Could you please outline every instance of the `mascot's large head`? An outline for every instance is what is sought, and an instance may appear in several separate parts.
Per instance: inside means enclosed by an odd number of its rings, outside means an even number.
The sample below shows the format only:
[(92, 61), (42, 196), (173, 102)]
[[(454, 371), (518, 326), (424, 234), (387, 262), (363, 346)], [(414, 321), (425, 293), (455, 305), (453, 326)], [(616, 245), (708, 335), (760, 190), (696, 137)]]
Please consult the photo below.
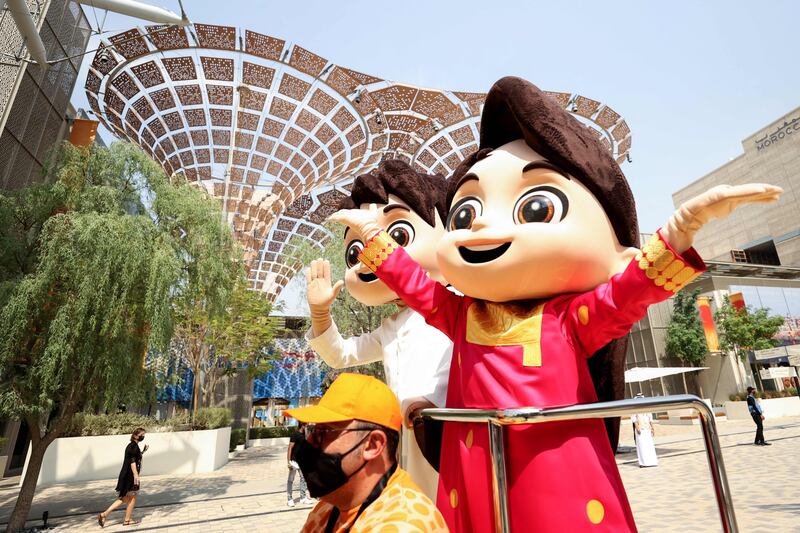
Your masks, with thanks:
[[(378, 204), (378, 222), (428, 273), (435, 280), (442, 281), (436, 259), (436, 248), (444, 231), (446, 184), (442, 176), (419, 173), (402, 160), (386, 160), (370, 173), (358, 176), (354, 182), (351, 195), (340, 203), (339, 209), (366, 209), (371, 204)], [(382, 282), (358, 260), (358, 254), (364, 248), (365, 237), (348, 228), (344, 232), (346, 270), (345, 285), (352, 296), (364, 305), (381, 305), (397, 299), (397, 295)]]
[(458, 290), (469, 296), (497, 302), (546, 298), (561, 294), (591, 290), (625, 268), (638, 247), (638, 231), (632, 193), (619, 167), (593, 131), (579, 122), (536, 86), (520, 78), (506, 77), (497, 82), (488, 93), (482, 115), (479, 150), (464, 161), (449, 180), (447, 231), (437, 250), (440, 267), (445, 278)]
[[(589, 291), (623, 270), (637, 251), (638, 229), (633, 196), (623, 173), (595, 132), (575, 119), (554, 100), (531, 83), (513, 76), (500, 79), (489, 91), (482, 113), (479, 150), (461, 163), (448, 182), (448, 203), (447, 232), (439, 243), (437, 254), (442, 275), (460, 292), (479, 299), (500, 302), (543, 299), (562, 294)], [(622, 338), (599, 350), (588, 362), (599, 401), (623, 398), (626, 338)], [(607, 420), (612, 446), (616, 447), (619, 419)]]

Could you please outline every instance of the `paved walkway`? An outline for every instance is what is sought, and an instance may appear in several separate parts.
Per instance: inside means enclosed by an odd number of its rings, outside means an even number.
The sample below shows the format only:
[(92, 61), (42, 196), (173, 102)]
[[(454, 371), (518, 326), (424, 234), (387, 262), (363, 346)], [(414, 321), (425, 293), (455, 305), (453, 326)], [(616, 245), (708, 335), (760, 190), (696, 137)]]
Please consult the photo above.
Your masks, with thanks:
[[(136, 527), (122, 527), (123, 510), (118, 510), (107, 521), (106, 531), (244, 532), (295, 533), (302, 527), (310, 506), (285, 507), (285, 452), (254, 448), (243, 452), (216, 473), (188, 476), (143, 476), (143, 490), (134, 516), (143, 521)], [(630, 451), (618, 455), (618, 462), (640, 532), (712, 532), (721, 531), (699, 426), (656, 426), (656, 442), (661, 464), (656, 468), (638, 468), (629, 424), (624, 426), (620, 443)], [(800, 532), (800, 417), (765, 421), (765, 433), (771, 447), (753, 447), (754, 425), (749, 421), (719, 421), (724, 459), (734, 500), (740, 531), (749, 533)], [(37, 491), (30, 517), (40, 517), (43, 511), (49, 511), (50, 523), (59, 525), (56, 531), (98, 531), (95, 515), (113, 501), (115, 480), (44, 487)], [(8, 479), (0, 482), (0, 528), (8, 520), (18, 489)], [(31, 520), (30, 526), (42, 523)]]

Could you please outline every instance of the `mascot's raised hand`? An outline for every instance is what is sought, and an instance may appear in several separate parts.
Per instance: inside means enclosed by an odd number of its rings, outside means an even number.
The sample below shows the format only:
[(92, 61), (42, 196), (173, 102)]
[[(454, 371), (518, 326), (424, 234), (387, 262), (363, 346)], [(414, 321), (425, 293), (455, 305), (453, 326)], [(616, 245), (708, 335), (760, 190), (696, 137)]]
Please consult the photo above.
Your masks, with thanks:
[(364, 238), (368, 238), (382, 229), (378, 224), (378, 208), (376, 204), (372, 203), (365, 209), (344, 209), (337, 211), (327, 219), (333, 222), (339, 223), (353, 230), (360, 235), (364, 236)]
[(783, 189), (774, 185), (754, 183), (735, 186), (725, 185), (719, 185), (685, 202), (675, 211), (661, 231), (662, 236), (679, 254), (691, 247), (696, 233), (700, 228), (711, 220), (726, 217), (741, 204), (752, 203), (770, 203), (778, 200)]
[(338, 280), (334, 286), (331, 282), (331, 269), (329, 261), (321, 259), (312, 261), (306, 273), (306, 284), (307, 300), (314, 330), (319, 335), (330, 327), (331, 321), (330, 308), (339, 293), (344, 286), (344, 280)]

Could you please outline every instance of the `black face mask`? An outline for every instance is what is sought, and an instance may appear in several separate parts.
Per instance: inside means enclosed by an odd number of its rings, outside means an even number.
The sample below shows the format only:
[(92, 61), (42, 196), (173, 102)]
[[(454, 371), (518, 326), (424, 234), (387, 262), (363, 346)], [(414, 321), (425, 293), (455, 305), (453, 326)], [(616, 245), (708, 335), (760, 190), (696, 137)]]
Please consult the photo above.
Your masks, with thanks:
[(358, 469), (347, 476), (342, 469), (342, 459), (360, 446), (369, 435), (367, 435), (347, 452), (343, 453), (326, 453), (310, 444), (304, 439), (295, 443), (294, 452), (294, 459), (298, 464), (304, 477), (311, 497), (317, 498), (327, 495), (344, 485), (348, 480), (365, 466), (368, 461), (364, 462)]
[(142, 435), (138, 437), (138, 441), (140, 442), (144, 440), (145, 436), (143, 435)]

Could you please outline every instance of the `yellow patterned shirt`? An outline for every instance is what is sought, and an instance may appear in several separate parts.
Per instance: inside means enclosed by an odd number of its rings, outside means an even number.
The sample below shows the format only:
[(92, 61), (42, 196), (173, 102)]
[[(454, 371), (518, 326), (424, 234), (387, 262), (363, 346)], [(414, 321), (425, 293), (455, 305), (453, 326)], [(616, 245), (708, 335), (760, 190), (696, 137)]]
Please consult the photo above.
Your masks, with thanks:
[[(407, 472), (398, 468), (389, 480), (386, 487), (379, 497), (359, 516), (357, 521), (353, 523), (360, 506), (342, 512), (334, 528), (334, 533), (343, 533), (349, 529), (350, 533), (449, 533), (443, 518), (434, 504), (413, 481)], [(301, 533), (324, 533), (333, 505), (321, 501), (310, 513)]]

